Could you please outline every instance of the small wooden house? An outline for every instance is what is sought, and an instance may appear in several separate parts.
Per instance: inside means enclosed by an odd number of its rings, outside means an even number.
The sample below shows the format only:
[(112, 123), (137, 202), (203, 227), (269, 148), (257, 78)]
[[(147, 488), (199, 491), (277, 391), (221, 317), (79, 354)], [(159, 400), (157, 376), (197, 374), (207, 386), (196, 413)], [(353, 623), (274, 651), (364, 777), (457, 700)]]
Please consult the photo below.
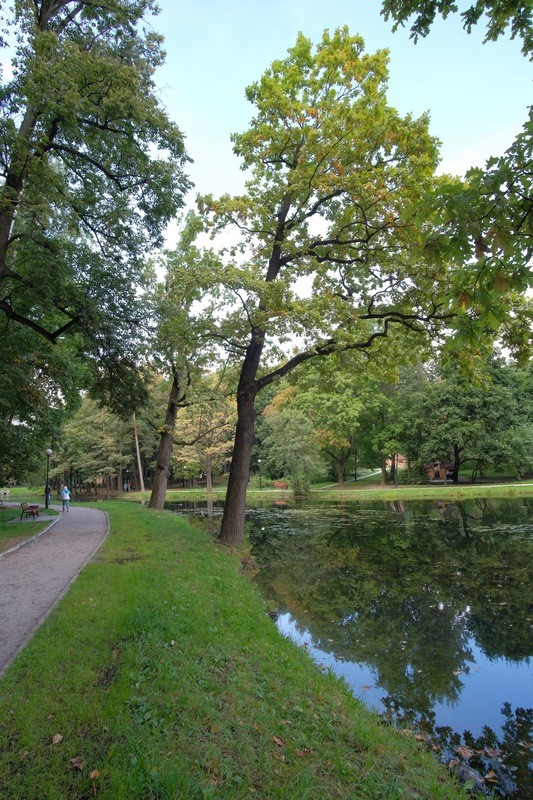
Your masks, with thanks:
[[(404, 455), (400, 454), (396, 454), (395, 458), (396, 460), (396, 465), (398, 469), (406, 469), (408, 465), (407, 459)], [(390, 458), (386, 460), (386, 464), (389, 469), (393, 466), (394, 460)]]

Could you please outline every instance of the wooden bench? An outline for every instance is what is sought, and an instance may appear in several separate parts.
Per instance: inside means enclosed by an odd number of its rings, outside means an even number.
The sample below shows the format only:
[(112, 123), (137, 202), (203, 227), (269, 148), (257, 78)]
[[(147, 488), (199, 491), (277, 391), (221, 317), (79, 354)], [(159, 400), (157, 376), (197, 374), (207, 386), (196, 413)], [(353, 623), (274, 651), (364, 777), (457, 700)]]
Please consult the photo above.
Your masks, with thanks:
[(25, 515), (27, 518), (31, 517), (34, 519), (39, 516), (39, 505), (31, 505), (25, 502), (21, 503), (21, 510), (22, 508), (20, 520), (22, 520)]

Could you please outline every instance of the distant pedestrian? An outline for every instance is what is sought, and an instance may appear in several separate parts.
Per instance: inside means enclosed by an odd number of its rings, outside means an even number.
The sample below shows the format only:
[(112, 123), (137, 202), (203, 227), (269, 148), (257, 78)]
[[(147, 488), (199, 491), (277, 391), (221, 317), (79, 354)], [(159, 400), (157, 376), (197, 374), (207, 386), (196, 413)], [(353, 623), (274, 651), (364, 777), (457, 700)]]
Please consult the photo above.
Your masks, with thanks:
[(69, 488), (64, 484), (62, 484), (60, 490), (60, 495), (62, 499), (62, 508), (63, 512), (69, 512), (70, 492)]

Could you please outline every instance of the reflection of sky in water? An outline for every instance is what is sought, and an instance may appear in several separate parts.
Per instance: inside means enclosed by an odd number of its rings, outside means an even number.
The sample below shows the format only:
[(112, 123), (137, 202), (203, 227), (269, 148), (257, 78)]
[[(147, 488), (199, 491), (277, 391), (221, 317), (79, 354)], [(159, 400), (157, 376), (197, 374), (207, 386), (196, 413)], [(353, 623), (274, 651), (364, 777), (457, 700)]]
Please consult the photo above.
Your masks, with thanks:
[[(471, 639), (467, 644), (475, 658), (469, 665), (469, 673), (463, 672), (458, 676), (461, 684), (459, 704), (435, 703), (436, 727), (449, 727), (462, 734), (466, 729), (475, 736), (480, 735), (484, 726), (488, 726), (498, 733), (504, 721), (501, 711), (504, 703), (510, 703), (512, 708), (533, 706), (533, 663), (530, 670), (523, 669), (526, 662), (516, 664), (501, 658), (489, 660)], [(278, 629), (297, 644), (304, 647), (319, 666), (328, 669), (345, 680), (354, 695), (368, 706), (380, 712), (386, 711), (381, 701), (385, 692), (376, 682), (376, 672), (365, 662), (351, 662), (339, 660), (331, 653), (325, 652), (316, 646), (309, 631), (297, 623), (289, 613), (280, 615), (277, 621)]]

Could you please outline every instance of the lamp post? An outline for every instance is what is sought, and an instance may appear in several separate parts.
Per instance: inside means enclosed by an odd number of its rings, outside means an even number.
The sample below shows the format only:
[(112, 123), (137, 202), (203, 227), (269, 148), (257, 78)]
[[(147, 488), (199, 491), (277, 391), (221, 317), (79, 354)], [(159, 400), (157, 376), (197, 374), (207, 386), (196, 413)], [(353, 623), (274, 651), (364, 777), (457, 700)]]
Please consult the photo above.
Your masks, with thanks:
[(261, 466), (261, 459), (258, 459), (259, 480), (259, 488), (261, 491), (262, 487)]
[(50, 494), (49, 477), (49, 467), (50, 457), (53, 451), (49, 447), (45, 451), (47, 457), (46, 468), (46, 475), (45, 498), (45, 508), (48, 509), (49, 507)]

